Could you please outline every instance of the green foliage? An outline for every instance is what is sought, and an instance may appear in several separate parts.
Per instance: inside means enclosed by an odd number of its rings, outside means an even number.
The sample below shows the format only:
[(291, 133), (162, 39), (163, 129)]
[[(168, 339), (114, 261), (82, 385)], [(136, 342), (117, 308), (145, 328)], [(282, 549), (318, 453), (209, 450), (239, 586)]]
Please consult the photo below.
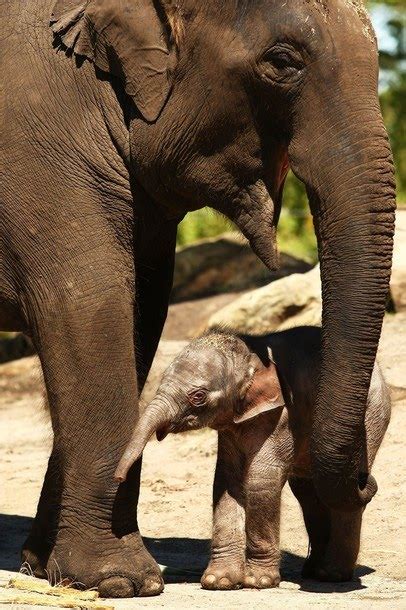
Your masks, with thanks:
[(406, 8), (403, 4), (402, 10), (399, 5), (397, 10), (391, 11), (391, 15), (386, 24), (389, 33), (394, 43), (393, 48), (389, 51), (385, 49), (380, 51), (380, 64), (381, 70), (387, 77), (387, 84), (381, 94), (380, 99), (384, 121), (390, 138), (395, 164), (398, 198), (399, 203), (406, 203), (406, 73), (405, 69), (406, 63)]
[(203, 208), (191, 213), (187, 214), (184, 220), (178, 225), (177, 240), (178, 245), (184, 245), (200, 239), (216, 236), (227, 231), (237, 230), (230, 221), (220, 214), (209, 208)]
[[(312, 262), (317, 259), (317, 249), (310, 212), (304, 187), (290, 172), (284, 188), (284, 199), (278, 229), (278, 243), (279, 249)], [(227, 231), (233, 231), (238, 230), (228, 219), (209, 208), (204, 208), (188, 214), (178, 227), (177, 245), (184, 245), (203, 238), (213, 237)]]
[(306, 191), (304, 185), (289, 171), (284, 189), (283, 202), (278, 228), (278, 241), (279, 249), (295, 256), (306, 259), (314, 263), (317, 259), (317, 248), (312, 219), (309, 208)]
[(401, 73), (386, 91), (381, 96), (381, 105), (385, 123), (390, 139), (395, 162), (395, 166), (398, 195), (398, 201), (406, 203), (406, 73)]

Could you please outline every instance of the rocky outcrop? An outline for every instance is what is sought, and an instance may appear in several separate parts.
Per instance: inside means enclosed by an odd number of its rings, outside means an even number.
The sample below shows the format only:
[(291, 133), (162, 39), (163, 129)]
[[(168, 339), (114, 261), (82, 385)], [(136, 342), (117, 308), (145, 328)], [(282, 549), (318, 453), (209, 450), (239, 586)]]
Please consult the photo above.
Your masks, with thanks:
[(230, 292), (237, 292), (262, 286), (276, 279), (295, 273), (302, 273), (307, 271), (312, 267), (309, 263), (284, 253), (280, 257), (280, 267), (277, 271), (271, 272), (261, 262), (252, 251), (247, 241), (240, 235), (236, 233), (228, 233), (218, 237), (202, 240), (193, 244), (179, 248), (176, 255), (174, 282), (171, 297), (172, 302), (176, 302), (205, 297), (216, 294)]
[(393, 401), (402, 400), (406, 399), (406, 311), (398, 314), (387, 314), (385, 317), (378, 352), (378, 360), (384, 374), (385, 379), (391, 388)]
[(0, 363), (3, 363), (35, 354), (35, 350), (32, 343), (28, 337), (21, 333), (0, 333)]
[(240, 332), (259, 334), (298, 325), (311, 324), (320, 324), (321, 312), (321, 289), (319, 265), (309, 272), (300, 274), (293, 274), (243, 295), (210, 317), (208, 327), (219, 325), (225, 325)]
[(406, 311), (406, 209), (398, 209), (396, 213), (396, 227), (394, 245), (393, 261), (391, 281), (391, 295), (395, 311), (399, 312)]

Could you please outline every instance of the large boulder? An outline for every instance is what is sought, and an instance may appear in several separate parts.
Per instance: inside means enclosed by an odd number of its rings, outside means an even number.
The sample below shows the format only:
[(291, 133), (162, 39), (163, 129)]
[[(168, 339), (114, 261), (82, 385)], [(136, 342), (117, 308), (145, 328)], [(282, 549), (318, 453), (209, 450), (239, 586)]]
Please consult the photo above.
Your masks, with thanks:
[(29, 338), (25, 335), (21, 333), (16, 333), (0, 332), (0, 363), (6, 363), (6, 362), (33, 355), (35, 352), (33, 345)]
[(211, 316), (208, 323), (208, 327), (225, 325), (239, 332), (260, 334), (293, 326), (311, 324), (320, 324), (321, 314), (321, 287), (319, 265), (306, 273), (296, 273), (275, 281), (265, 286), (249, 292), (243, 295)]
[(394, 307), (396, 312), (406, 311), (406, 209), (398, 209), (396, 215), (396, 227), (394, 245), (393, 261), (391, 281), (391, 295)]
[(402, 400), (406, 399), (406, 312), (395, 314), (387, 314), (385, 317), (378, 352), (378, 359), (386, 380), (392, 390), (392, 397), (393, 401)]
[(247, 241), (239, 233), (227, 233), (218, 237), (201, 240), (190, 245), (177, 249), (173, 287), (171, 297), (172, 302), (177, 302), (205, 297), (216, 294), (228, 292), (237, 292), (262, 286), (276, 279), (295, 273), (302, 273), (307, 271), (312, 267), (309, 263), (284, 253), (280, 257), (280, 269), (272, 272), (268, 270), (252, 251)]

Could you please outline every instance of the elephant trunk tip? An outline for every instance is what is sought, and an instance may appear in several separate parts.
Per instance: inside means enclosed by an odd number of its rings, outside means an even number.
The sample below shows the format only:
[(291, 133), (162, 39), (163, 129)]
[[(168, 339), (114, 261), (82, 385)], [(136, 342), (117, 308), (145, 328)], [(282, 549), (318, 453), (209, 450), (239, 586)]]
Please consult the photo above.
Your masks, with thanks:
[(119, 483), (123, 483), (127, 478), (128, 473), (132, 465), (138, 460), (141, 455), (141, 451), (132, 451), (131, 446), (128, 451), (128, 448), (123, 455), (115, 471), (114, 476), (114, 480)]
[(124, 482), (125, 482), (126, 478), (127, 478), (128, 468), (122, 466), (120, 461), (119, 465), (116, 470), (114, 474), (114, 480), (120, 484)]

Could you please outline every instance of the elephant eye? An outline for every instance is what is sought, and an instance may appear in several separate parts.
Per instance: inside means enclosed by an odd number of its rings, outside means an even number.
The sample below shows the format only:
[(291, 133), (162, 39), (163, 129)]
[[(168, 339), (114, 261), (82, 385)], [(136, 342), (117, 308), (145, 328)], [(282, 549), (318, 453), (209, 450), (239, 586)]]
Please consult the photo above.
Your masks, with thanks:
[(207, 398), (207, 391), (203, 389), (198, 389), (192, 391), (188, 393), (188, 400), (191, 405), (195, 407), (199, 407), (204, 406), (205, 403)]
[(277, 44), (266, 51), (261, 60), (262, 67), (261, 72), (264, 77), (275, 82), (287, 83), (297, 77), (300, 72), (304, 67), (304, 62), (300, 53), (292, 47), (287, 45)]

